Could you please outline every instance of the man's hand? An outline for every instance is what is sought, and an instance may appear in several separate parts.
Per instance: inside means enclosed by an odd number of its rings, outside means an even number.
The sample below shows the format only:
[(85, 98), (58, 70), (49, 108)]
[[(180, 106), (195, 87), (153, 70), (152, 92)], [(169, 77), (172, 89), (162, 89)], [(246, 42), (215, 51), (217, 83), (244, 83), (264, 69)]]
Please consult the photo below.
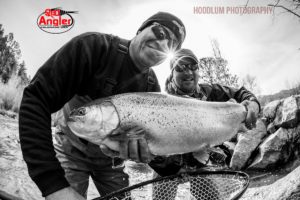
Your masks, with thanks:
[(45, 200), (87, 200), (83, 197), (72, 188), (71, 187), (67, 187), (57, 191), (47, 196), (46, 196)]
[(141, 129), (136, 127), (129, 130), (118, 130), (118, 134), (115, 134), (108, 139), (113, 140), (120, 142), (119, 143), (119, 152), (115, 151), (111, 149), (107, 146), (103, 144), (100, 145), (102, 152), (106, 155), (110, 157), (118, 157), (126, 160), (127, 159), (134, 160), (132, 161), (146, 163), (150, 162), (152, 156), (149, 150), (149, 148), (146, 140), (144, 136), (144, 131)]
[(241, 104), (245, 106), (247, 110), (247, 114), (245, 124), (248, 129), (252, 129), (252, 128), (256, 127), (256, 123), (259, 111), (259, 105), (254, 101), (244, 100)]

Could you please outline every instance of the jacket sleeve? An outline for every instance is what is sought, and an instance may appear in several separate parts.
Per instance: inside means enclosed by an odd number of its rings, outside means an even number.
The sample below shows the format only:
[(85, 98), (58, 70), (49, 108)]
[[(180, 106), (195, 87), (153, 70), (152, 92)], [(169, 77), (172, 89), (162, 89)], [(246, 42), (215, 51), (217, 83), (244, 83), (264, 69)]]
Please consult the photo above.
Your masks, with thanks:
[(153, 69), (151, 67), (149, 70), (148, 83), (148, 87), (147, 92), (161, 92), (161, 88), (160, 87), (159, 82), (155, 73)]
[(208, 99), (208, 100), (213, 101), (227, 101), (232, 98), (236, 100), (239, 104), (240, 103), (245, 100), (255, 101), (258, 104), (260, 112), (261, 108), (260, 104), (255, 95), (248, 90), (244, 87), (236, 88), (222, 85), (218, 84), (214, 84), (210, 85), (206, 84), (203, 84), (201, 87), (205, 88)]
[(181, 155), (174, 155), (172, 156), (166, 157), (160, 156), (156, 156), (148, 165), (158, 174), (163, 177), (166, 176), (173, 175), (177, 173), (178, 173), (181, 168), (181, 165), (174, 161), (178, 157)]
[[(87, 81), (92, 75), (95, 69), (92, 57), (92, 52), (98, 55), (99, 60), (103, 54), (105, 44), (101, 47), (95, 47), (98, 45), (93, 36), (88, 34), (79, 36), (74, 38), (55, 53), (37, 72), (30, 84), (26, 87), (24, 91), (19, 113), (19, 131), (21, 147), (24, 159), (27, 164), (30, 177), (34, 181), (41, 191), (43, 196), (46, 196), (69, 185), (64, 176), (64, 171), (56, 157), (52, 141), (51, 126), (51, 114), (59, 109), (70, 99), (77, 93), (84, 88)], [(102, 38), (102, 43), (109, 42)]]

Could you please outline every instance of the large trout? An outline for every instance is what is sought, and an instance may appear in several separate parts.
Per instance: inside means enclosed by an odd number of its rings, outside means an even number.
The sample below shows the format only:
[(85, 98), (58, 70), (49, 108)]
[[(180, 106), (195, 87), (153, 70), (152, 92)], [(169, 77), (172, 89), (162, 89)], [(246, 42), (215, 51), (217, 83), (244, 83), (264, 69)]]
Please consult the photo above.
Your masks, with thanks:
[(174, 96), (158, 93), (126, 93), (96, 100), (89, 103), (82, 107), (76, 109), (71, 112), (67, 123), (70, 129), (78, 136), (98, 145), (103, 144), (118, 152), (119, 148), (119, 143), (110, 139), (116, 133), (118, 129), (128, 129), (138, 127), (145, 131), (145, 137), (149, 147), (150, 152), (154, 155), (170, 155), (191, 152), (195, 152), (201, 149), (205, 146), (212, 146), (217, 145), (233, 137), (238, 131), (245, 120), (247, 112), (245, 107), (240, 104), (229, 102), (208, 102)]

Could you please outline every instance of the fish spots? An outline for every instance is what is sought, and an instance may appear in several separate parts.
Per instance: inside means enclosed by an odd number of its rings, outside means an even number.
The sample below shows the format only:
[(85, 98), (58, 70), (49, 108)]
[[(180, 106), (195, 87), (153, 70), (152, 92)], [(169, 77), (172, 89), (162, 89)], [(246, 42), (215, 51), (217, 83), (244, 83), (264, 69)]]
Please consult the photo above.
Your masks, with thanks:
[(242, 116), (243, 109), (237, 106), (236, 109), (224, 103), (196, 101), (189, 99), (162, 94), (146, 93), (128, 93), (111, 97), (113, 103), (120, 118), (120, 127), (140, 127), (150, 134), (146, 137), (152, 139), (148, 141), (151, 152), (155, 152), (159, 154), (174, 153), (190, 151), (195, 150), (204, 142), (208, 144), (224, 141), (231, 137), (235, 132), (234, 127), (241, 123), (238, 116)]

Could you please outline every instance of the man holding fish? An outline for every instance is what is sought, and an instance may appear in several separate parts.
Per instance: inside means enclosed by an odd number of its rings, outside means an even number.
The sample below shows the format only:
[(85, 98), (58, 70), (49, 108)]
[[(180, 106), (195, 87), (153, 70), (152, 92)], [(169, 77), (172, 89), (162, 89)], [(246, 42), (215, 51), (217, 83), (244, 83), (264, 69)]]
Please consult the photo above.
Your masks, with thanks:
[[(171, 74), (166, 82), (166, 91), (173, 96), (159, 93), (131, 93), (121, 94), (95, 100), (72, 111), (69, 116), (67, 123), (74, 134), (95, 144), (108, 147), (106, 153), (113, 157), (127, 157), (126, 141), (142, 138), (146, 138), (147, 145), (144, 146), (155, 159), (148, 164), (162, 176), (170, 175), (188, 170), (195, 170), (202, 167), (207, 159), (207, 147), (212, 147), (230, 139), (240, 130), (254, 127), (260, 107), (259, 102), (253, 94), (243, 87), (235, 88), (214, 84), (199, 84), (199, 69), (197, 57), (188, 49), (179, 49), (171, 63)], [(171, 184), (165, 190), (168, 199), (175, 199), (177, 185)], [(132, 130), (134, 127), (136, 131), (131, 132), (122, 132), (122, 130)], [(191, 190), (192, 193), (202, 192), (197, 190)], [(153, 193), (154, 197), (158, 196), (155, 189)]]
[[(256, 118), (260, 110), (260, 105), (256, 97), (244, 87), (236, 88), (218, 84), (199, 83), (199, 61), (195, 54), (189, 49), (183, 49), (176, 51), (174, 56), (170, 63), (171, 72), (166, 81), (165, 88), (167, 93), (178, 96), (195, 99), (199, 101), (221, 102), (232, 101), (240, 103), (246, 106), (248, 110), (248, 114), (245, 126), (250, 129), (255, 126), (255, 120), (252, 120), (250, 113), (253, 112)], [(203, 151), (185, 154), (170, 156), (166, 158), (162, 157), (158, 157), (150, 163), (150, 166), (162, 176), (171, 175), (180, 171), (191, 169), (192, 170), (203, 167), (209, 160), (209, 153), (203, 150)], [(224, 154), (218, 161), (224, 165), (226, 156)], [(222, 149), (212, 149), (218, 153), (218, 155), (222, 155)], [(218, 116), (216, 116), (213, 122), (217, 123)], [(224, 145), (219, 147), (224, 149)]]
[[(25, 88), (19, 114), (19, 123), (20, 141), (24, 159), (28, 167), (29, 174), (47, 200), (63, 199), (82, 200), (86, 198), (89, 176), (92, 178), (101, 196), (124, 187), (128, 186), (128, 175), (123, 172), (123, 166), (115, 169), (111, 166), (122, 163), (121, 159), (114, 159), (114, 164), (111, 158), (101, 152), (111, 153), (108, 146), (101, 145), (102, 150), (94, 143), (78, 137), (69, 128), (66, 124), (69, 114), (73, 110), (92, 100), (117, 94), (132, 92), (159, 92), (160, 88), (156, 76), (150, 67), (160, 64), (165, 60), (168, 52), (180, 48), (186, 34), (184, 25), (179, 18), (169, 13), (159, 12), (147, 19), (138, 30), (137, 35), (130, 41), (106, 34), (100, 33), (85, 33), (72, 39), (62, 47), (41, 66), (29, 85)], [(148, 162), (150, 153), (144, 137), (131, 137), (121, 142), (120, 152), (126, 152), (119, 155), (123, 159), (130, 159), (142, 162)], [(51, 131), (51, 114), (61, 109), (62, 116), (58, 121), (58, 130), (55, 136), (56, 140), (53, 146)], [(137, 134), (141, 130), (134, 127), (127, 127), (127, 129), (119, 129), (115, 134)], [(105, 115), (103, 119), (115, 116)]]
[[(256, 97), (244, 87), (236, 88), (218, 84), (199, 83), (199, 61), (195, 54), (189, 49), (182, 48), (176, 52), (170, 62), (170, 66), (171, 72), (166, 81), (165, 86), (166, 92), (173, 95), (180, 96), (190, 99), (195, 99), (199, 101), (208, 101), (219, 102), (234, 101), (242, 104), (246, 106), (248, 110), (248, 113), (245, 121), (247, 128), (251, 129), (255, 124), (255, 119), (251, 119), (251, 113), (253, 113), (256, 118), (260, 110), (260, 105)], [(224, 166), (229, 165), (231, 156), (228, 149), (220, 143), (217, 147), (204, 148), (199, 151), (195, 151), (182, 154), (167, 156), (157, 156), (148, 164), (155, 170), (154, 177), (171, 175), (184, 172), (192, 172), (209, 166), (218, 165)], [(191, 182), (191, 194), (195, 197), (201, 197), (208, 195), (207, 191), (198, 189), (204, 187), (201, 182)], [(164, 188), (169, 200), (175, 199), (178, 185), (173, 183)], [(153, 187), (153, 199), (157, 199), (162, 198), (159, 187)], [(214, 123), (218, 123), (218, 115), (213, 119)], [(214, 195), (206, 199), (218, 199)], [(211, 190), (215, 189), (209, 185), (209, 181), (206, 187), (211, 187)], [(211, 131), (206, 131), (205, 135), (213, 132)], [(234, 110), (230, 108), (230, 112), (234, 112)], [(211, 112), (217, 113), (215, 110)], [(217, 190), (215, 194), (219, 194)]]

